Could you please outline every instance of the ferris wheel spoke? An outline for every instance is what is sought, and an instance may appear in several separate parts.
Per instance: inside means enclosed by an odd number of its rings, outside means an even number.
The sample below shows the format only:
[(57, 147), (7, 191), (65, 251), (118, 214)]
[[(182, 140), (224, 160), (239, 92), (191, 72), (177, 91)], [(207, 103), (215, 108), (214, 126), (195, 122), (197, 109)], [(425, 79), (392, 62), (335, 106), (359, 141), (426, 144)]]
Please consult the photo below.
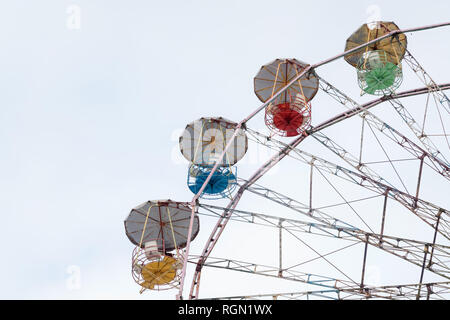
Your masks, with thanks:
[[(254, 300), (271, 298), (275, 300), (281, 299), (292, 300), (296, 300), (307, 299), (311, 296), (315, 296), (327, 299), (340, 300), (359, 298), (360, 299), (383, 299), (396, 300), (400, 299), (405, 300), (412, 300), (417, 299), (418, 284), (408, 284), (404, 285), (398, 285), (378, 287), (368, 287), (363, 290), (356, 288), (336, 289), (281, 293), (271, 293), (254, 295), (234, 296), (213, 298), (211, 299), (230, 300)], [(419, 297), (429, 300), (448, 300), (450, 293), (450, 282), (436, 282), (421, 284), (427, 289)]]
[(433, 96), (433, 99), (435, 103), (436, 109), (437, 113), (438, 112), (440, 123), (442, 129), (442, 133), (444, 133), (439, 135), (428, 134), (428, 136), (442, 136), (444, 137), (447, 144), (448, 149), (450, 150), (450, 143), (448, 137), (447, 131), (446, 131), (443, 118), (440, 110), (439, 109), (439, 104), (436, 97), (437, 96)]
[(346, 202), (342, 202), (324, 206), (320, 207), (316, 207), (315, 210), (319, 210), (336, 207), (340, 206), (345, 205), (348, 203), (352, 203), (361, 202), (367, 200), (378, 198), (382, 196), (383, 195), (373, 195), (375, 196), (371, 196), (360, 198), (361, 199), (350, 200)]
[[(262, 299), (266, 300), (271, 297), (274, 300), (282, 299), (285, 300), (299, 300), (304, 299), (308, 300), (310, 296), (313, 297), (318, 297), (326, 299), (335, 300), (339, 300), (339, 289), (330, 289), (328, 290), (307, 291), (301, 292), (277, 293), (252, 295), (236, 296), (223, 297), (207, 298), (205, 299), (210, 300), (257, 300)], [(198, 300), (203, 300), (202, 298)]]
[[(445, 132), (445, 127), (442, 120), (442, 116), (438, 106), (439, 105), (445, 109), (450, 115), (450, 102), (448, 98), (442, 90), (425, 71), (407, 49), (405, 47), (405, 55), (404, 59), (419, 78), (429, 89), (426, 105), (424, 113), (422, 127), (417, 123), (413, 117), (398, 99), (393, 98), (388, 101), (394, 108), (407, 125), (416, 136), (430, 153), (437, 157), (440, 156), (448, 163), (448, 162), (443, 155), (437, 148), (431, 139), (429, 135), (424, 132), (425, 124), (427, 115), (429, 100), (429, 96), (431, 93), (436, 104), (443, 131)], [(447, 139), (447, 145), (450, 147)]]
[[(305, 208), (306, 206), (293, 199), (274, 191), (255, 184), (247, 189), (248, 191), (287, 207), (301, 214), (320, 222), (322, 224), (304, 222), (296, 220), (269, 216), (241, 210), (233, 209), (233, 216), (229, 219), (243, 222), (254, 223), (277, 228), (281, 228), (289, 232), (305, 232), (317, 235), (326, 236), (333, 236), (337, 238), (348, 240), (354, 239), (360, 242), (369, 244), (375, 247), (401, 258), (422, 268), (424, 254), (431, 251), (434, 253), (427, 257), (425, 269), (446, 278), (450, 278), (450, 267), (449, 269), (446, 262), (450, 257), (450, 247), (448, 246), (420, 241), (382, 234), (378, 234), (367, 232), (338, 220), (331, 222), (328, 215), (314, 208), (312, 212)], [(214, 209), (214, 206), (206, 205), (201, 205), (202, 208)], [(219, 212), (225, 208), (215, 207)]]
[(399, 173), (393, 161), (389, 156), (386, 150), (386, 149), (380, 141), (378, 137), (374, 131), (369, 122), (368, 125), (368, 126), (370, 130), (373, 135), (379, 146), (382, 150), (388, 162), (391, 166), (400, 182), (403, 187), (405, 191), (405, 192), (409, 194), (408, 188), (406, 187), (405, 183)]
[[(278, 267), (262, 265), (250, 262), (246, 262), (225, 258), (209, 257), (207, 261), (204, 262), (203, 266), (214, 268), (226, 269), (228, 270), (242, 272), (287, 280), (305, 283), (321, 287), (330, 288), (336, 288), (337, 284), (343, 287), (351, 286), (355, 284), (350, 281), (337, 279), (330, 277), (307, 273), (296, 270), (289, 270), (280, 275)], [(189, 256), (188, 262), (196, 264), (196, 260), (201, 256)]]
[[(356, 286), (357, 284), (358, 283), (354, 280), (348, 275), (340, 268), (339, 268), (332, 262), (328, 259), (325, 257), (330, 254), (322, 254), (319, 252), (306, 242), (292, 232), (288, 230), (286, 231), (308, 248), (316, 254), (318, 259), (320, 258), (326, 262), (351, 282), (353, 282)], [(281, 275), (288, 271), (292, 270), (291, 268), (287, 269), (281, 269), (281, 264), (280, 267), (280, 273)]]
[(405, 55), (403, 59), (414, 72), (423, 83), (428, 87), (430, 92), (435, 96), (437, 101), (439, 101), (441, 107), (450, 115), (450, 100), (444, 92), (442, 88), (438, 85), (436, 83), (429, 75), (409, 51), (406, 49)]
[(346, 200), (346, 199), (342, 194), (326, 176), (318, 169), (319, 174), (324, 178), (327, 182), (339, 196), (344, 202), (352, 211), (363, 223), (372, 233), (374, 232), (373, 230), (361, 216), (354, 208), (350, 203), (350, 202)]
[(328, 256), (344, 250), (354, 246), (358, 244), (358, 242), (355, 242), (345, 246), (338, 249), (336, 249), (321, 255), (314, 258), (309, 259), (296, 264), (289, 267), (285, 267), (281, 270), (288, 270), (301, 266), (320, 259), (323, 257), (321, 256)]
[[(313, 164), (317, 169), (322, 170), (327, 173), (336, 176), (365, 188), (381, 195), (385, 194), (390, 198), (398, 202), (438, 232), (448, 239), (450, 239), (450, 218), (449, 211), (436, 205), (409, 194), (396, 189), (381, 182), (373, 179), (367, 176), (350, 170), (332, 163), (317, 156), (308, 153), (292, 146), (276, 140), (272, 138), (265, 141), (263, 145), (265, 146), (284, 153), (293, 158), (310, 165)], [(286, 153), (285, 149), (289, 149), (290, 153)]]
[[(398, 247), (397, 243), (386, 244), (392, 246), (390, 248), (386, 248), (386, 245), (383, 245), (384, 249), (392, 250), (390, 252), (402, 258), (409, 257), (404, 260), (409, 260), (410, 257), (413, 258), (409, 261), (430, 271), (434, 272), (448, 278), (448, 270), (446, 262), (442, 261), (442, 257), (447, 258), (449, 253), (445, 251), (443, 256), (439, 257), (432, 254), (428, 256), (428, 260), (426, 264), (422, 265), (424, 253), (434, 247), (437, 231), (436, 227), (433, 243), (431, 244), (421, 243), (416, 249), (413, 257), (407, 255), (410, 253), (401, 252), (402, 250), (397, 251)], [(253, 186), (247, 189), (249, 191), (259, 193), (265, 197), (292, 208), (306, 208), (306, 205), (298, 205), (294, 200), (264, 188), (253, 185)], [(376, 246), (380, 244), (377, 239), (373, 239), (372, 245)], [(384, 218), (386, 205), (383, 211), (383, 224), (384, 226)], [(383, 239), (383, 227), (382, 228), (380, 239)], [(408, 249), (409, 244), (405, 244), (405, 250)], [(315, 210), (310, 213), (314, 214), (318, 211)], [(271, 194), (275, 194), (275, 196), (271, 198)], [(439, 217), (436, 224), (439, 225)], [(431, 249), (432, 253), (435, 249)], [(371, 236), (370, 238), (367, 240), (371, 240)]]
[(378, 181), (381, 181), (393, 187), (391, 183), (387, 181), (372, 169), (358, 159), (349, 152), (332, 140), (322, 132), (318, 131), (310, 135), (315, 139), (351, 166), (366, 175)]
[(404, 106), (398, 99), (390, 99), (389, 102), (399, 115), (402, 119), (407, 125), (417, 138), (427, 150), (430, 153), (437, 158), (441, 158), (442, 161), (448, 162), (443, 155), (436, 146), (428, 135), (424, 131), (424, 126), (420, 126), (409, 112)]
[[(363, 286), (355, 285), (351, 282), (313, 274), (296, 271), (292, 271), (282, 276), (279, 275), (277, 267), (261, 265), (255, 263), (239, 261), (226, 258), (220, 258), (210, 257), (204, 265), (206, 267), (224, 269), (232, 271), (241, 272), (299, 282), (321, 287), (327, 290), (307, 291), (316, 293), (323, 292), (339, 292), (338, 299), (349, 299), (354, 296), (358, 296), (364, 299), (378, 298), (391, 299), (415, 299), (419, 298), (432, 299), (444, 299), (443, 294), (450, 294), (450, 282), (437, 282), (417, 284), (407, 284), (384, 286)], [(195, 264), (199, 256), (190, 256), (187, 262)], [(276, 294), (261, 295), (264, 297), (278, 295)], [(242, 296), (245, 297), (257, 297), (258, 295), (253, 296)], [(427, 290), (418, 290), (423, 287)]]
[[(297, 232), (302, 232), (322, 236), (352, 241), (358, 241), (358, 239), (354, 239), (350, 234), (350, 228), (345, 228), (314, 223), (303, 221), (282, 218), (235, 209), (230, 219), (232, 221), (255, 224), (265, 226), (286, 230)], [(225, 208), (214, 206), (200, 204), (200, 207), (213, 214), (206, 214), (200, 211), (198, 215), (206, 215), (214, 217), (221, 216), (223, 211)], [(346, 230), (347, 232), (342, 232)]]
[[(395, 94), (390, 96), (386, 96), (368, 103), (361, 105), (356, 102), (322, 78), (318, 77), (320, 86), (322, 90), (350, 110), (343, 113), (311, 129), (311, 134), (315, 133), (327, 127), (349, 118), (357, 114), (364, 119), (364, 121), (382, 133), (388, 138), (400, 146), (418, 159), (428, 158), (430, 162), (430, 167), (439, 174), (450, 180), (450, 169), (449, 165), (432, 154), (426, 151), (373, 114), (367, 110), (385, 101), (396, 98), (397, 102), (399, 98), (428, 93), (430, 89), (427, 87)], [(450, 89), (450, 84), (441, 85), (442, 90)]]
[[(364, 164), (359, 160), (358, 160), (347, 151), (332, 140), (321, 132), (317, 131), (311, 134), (313, 138), (314, 138), (339, 157), (356, 169), (362, 173), (377, 181), (388, 185), (392, 187), (392, 185)], [(381, 145), (380, 145), (388, 159), (385, 163), (390, 163), (400, 181), (405, 189), (405, 191), (409, 194), (408, 190), (405, 185), (394, 164), (397, 161), (414, 160), (418, 159), (406, 159), (394, 160), (390, 159), (387, 153)], [(417, 185), (417, 189), (415, 197), (419, 197), (419, 189), (420, 185), (421, 173), (424, 161), (423, 156), (420, 161), (419, 170), (418, 180)], [(368, 121), (368, 125), (371, 131), (376, 138), (379, 143), (379, 141), (375, 133), (372, 128), (372, 124)], [(431, 167), (427, 162), (424, 163), (428, 166)], [(253, 132), (253, 136), (254, 135), (259, 133)], [(379, 161), (374, 163), (381, 163)], [(257, 141), (261, 143), (261, 140)]]

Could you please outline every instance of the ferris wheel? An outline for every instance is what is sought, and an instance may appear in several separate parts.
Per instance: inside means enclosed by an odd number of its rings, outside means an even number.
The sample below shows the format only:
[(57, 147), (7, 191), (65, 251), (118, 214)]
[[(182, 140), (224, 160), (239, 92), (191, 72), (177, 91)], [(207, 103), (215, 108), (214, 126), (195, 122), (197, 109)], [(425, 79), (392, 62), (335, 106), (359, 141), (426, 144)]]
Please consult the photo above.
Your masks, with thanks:
[[(141, 292), (149, 291), (172, 290), (178, 299), (218, 298), (231, 299), (450, 299), (450, 210), (443, 205), (450, 195), (450, 100), (445, 93), (450, 83), (437, 84), (408, 50), (407, 34), (450, 25), (446, 23), (402, 30), (393, 22), (380, 21), (363, 25), (347, 38), (344, 53), (315, 64), (310, 64), (294, 58), (278, 58), (263, 65), (254, 78), (254, 93), (263, 104), (241, 121), (236, 122), (220, 117), (205, 117), (188, 123), (179, 140), (180, 152), (188, 162), (186, 186), (194, 195), (190, 202), (166, 200), (150, 200), (132, 209), (125, 221), (125, 233), (135, 247), (132, 253), (131, 273)], [(226, 228), (232, 230), (234, 224), (272, 228), (278, 235), (278, 265), (261, 264), (227, 257), (215, 257), (211, 255)], [(201, 278), (210, 269), (219, 269), (232, 274), (241, 273), (273, 278), (308, 285), (309, 290), (285, 292), (270, 288), (257, 294), (229, 295), (225, 292), (217, 297), (200, 297)], [(289, 159), (307, 173), (302, 190), (305, 195), (301, 200), (257, 181), (284, 159)], [(394, 271), (400, 273), (403, 265), (411, 266), (415, 281), (379, 285), (367, 282), (367, 263), (373, 249), (392, 258)], [(347, 62), (355, 76), (354, 86), (367, 101), (360, 103), (320, 76), (320, 67), (342, 58)], [(248, 178), (241, 177), (237, 169), (240, 161), (253, 146), (265, 147), (274, 154)], [(309, 260), (288, 265), (283, 260), (284, 236), (291, 236), (314, 255)], [(358, 247), (361, 251), (360, 256), (347, 255), (358, 270), (357, 276), (332, 261), (333, 254)], [(333, 115), (322, 121), (313, 120), (323, 101), (313, 101), (319, 94), (333, 104)], [(237, 206), (244, 194), (250, 194), (259, 200), (250, 211)], [(270, 203), (291, 212), (291, 216), (263, 213), (264, 203)], [(332, 274), (322, 274), (306, 268), (311, 261), (322, 261)], [(200, 225), (208, 235), (200, 252), (190, 252), (191, 245), (199, 240)], [(266, 132), (254, 131), (256, 116), (263, 112)], [(305, 240), (305, 234), (311, 239), (327, 239), (340, 246), (330, 251), (319, 241)], [(394, 217), (400, 210), (416, 223), (413, 228)], [(404, 80), (406, 74), (415, 75), (417, 86), (411, 88)], [(415, 229), (420, 236), (408, 237), (403, 229)], [(215, 222), (210, 226), (202, 222), (207, 217)], [(325, 184), (334, 196), (325, 196)], [(419, 108), (408, 108), (411, 101)], [(334, 203), (324, 205), (324, 198)], [(343, 139), (340, 132), (350, 133)], [(311, 152), (304, 146), (314, 145)], [(188, 265), (193, 265), (192, 272), (188, 272)], [(319, 179), (322, 187), (316, 187)], [(388, 223), (393, 218), (397, 223)]]

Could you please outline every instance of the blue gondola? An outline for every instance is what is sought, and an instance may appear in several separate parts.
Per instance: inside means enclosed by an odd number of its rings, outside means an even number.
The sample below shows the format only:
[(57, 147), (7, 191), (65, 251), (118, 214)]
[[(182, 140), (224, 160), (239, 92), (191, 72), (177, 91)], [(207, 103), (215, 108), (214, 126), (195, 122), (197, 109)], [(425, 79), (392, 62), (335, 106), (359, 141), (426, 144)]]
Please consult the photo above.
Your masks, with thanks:
[[(200, 197), (206, 199), (214, 199), (229, 198), (236, 187), (237, 183), (236, 172), (237, 171), (235, 167), (219, 167), (214, 173), (203, 191)], [(212, 166), (203, 166), (191, 165), (189, 168), (187, 181), (189, 189), (196, 195), (199, 191), (212, 170)]]

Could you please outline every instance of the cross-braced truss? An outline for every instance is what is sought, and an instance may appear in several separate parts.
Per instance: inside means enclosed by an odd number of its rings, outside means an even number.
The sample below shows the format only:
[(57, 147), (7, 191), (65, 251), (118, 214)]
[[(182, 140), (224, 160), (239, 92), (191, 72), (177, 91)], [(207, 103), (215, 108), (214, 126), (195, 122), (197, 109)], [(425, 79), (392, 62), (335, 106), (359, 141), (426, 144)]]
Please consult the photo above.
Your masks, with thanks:
[[(192, 200), (192, 218), (195, 214), (215, 219), (215, 225), (201, 253), (197, 256), (189, 254), (190, 241), (184, 250), (185, 259), (178, 298), (183, 298), (183, 287), (188, 264), (193, 264), (195, 268), (189, 294), (190, 299), (199, 299), (200, 279), (204, 268), (217, 268), (297, 282), (314, 286), (312, 290), (222, 297), (224, 299), (449, 299), (450, 292), (450, 210), (427, 199), (422, 188), (425, 172), (446, 183), (450, 180), (450, 146), (448, 134), (450, 119), (450, 101), (445, 93), (450, 87), (450, 83), (438, 85), (407, 49), (404, 60), (425, 86), (420, 88), (391, 94), (363, 104), (357, 102), (318, 75), (320, 91), (336, 101), (336, 107), (346, 107), (345, 111), (311, 128), (287, 144), (275, 138), (252, 129), (249, 121), (305, 74), (382, 39), (402, 33), (424, 30), (450, 25), (446, 23), (426, 27), (393, 31), (381, 37), (324, 61), (307, 67), (261, 106), (238, 124), (236, 128), (245, 130), (250, 141), (270, 149), (274, 154), (250, 178), (237, 180), (239, 188), (226, 207), (199, 203), (198, 198), (227, 150), (227, 146), (200, 190)], [(210, 254), (230, 221), (274, 228), (279, 234), (279, 266), (270, 266), (224, 258), (212, 258)], [(299, 161), (299, 167), (310, 169), (308, 197), (306, 203), (255, 183), (268, 171), (286, 157)], [(395, 259), (400, 259), (418, 270), (416, 283), (382, 286), (365, 283), (366, 266), (369, 246)], [(424, 239), (418, 239), (399, 236), (386, 231), (386, 216), (394, 214), (400, 208), (407, 211), (411, 218), (421, 223), (428, 232)], [(299, 217), (294, 218), (238, 209), (237, 205), (245, 192), (289, 209)], [(361, 272), (359, 280), (355, 280), (331, 260), (332, 255), (359, 246), (362, 250)], [(361, 118), (361, 124), (354, 132), (360, 148), (355, 151), (335, 139), (326, 131), (357, 115)], [(288, 266), (282, 262), (283, 235), (291, 237), (314, 253), (314, 258)], [(328, 185), (340, 202), (328, 205), (315, 205), (313, 182), (317, 179)], [(380, 104), (391, 105), (394, 112), (410, 131), (404, 132), (370, 110)], [(305, 272), (298, 268), (319, 259), (341, 275), (340, 279)], [(303, 234), (332, 239), (343, 246), (326, 253), (301, 238)], [(314, 141), (334, 155), (338, 164), (324, 156), (310, 153), (298, 147), (306, 139)], [(365, 217), (358, 206), (369, 201), (380, 201), (380, 210), (374, 214), (378, 224), (378, 231)], [(408, 97), (426, 97), (422, 114), (413, 115), (407, 106)], [(350, 199), (341, 188), (341, 183), (364, 190), (364, 196)], [(352, 215), (353, 223), (335, 215), (333, 209), (345, 207)], [(375, 146), (382, 160), (370, 158), (369, 149)], [(423, 281), (426, 272), (442, 280), (432, 282)], [(408, 163), (408, 175), (400, 167), (402, 163)], [(433, 109), (436, 118), (430, 117)]]

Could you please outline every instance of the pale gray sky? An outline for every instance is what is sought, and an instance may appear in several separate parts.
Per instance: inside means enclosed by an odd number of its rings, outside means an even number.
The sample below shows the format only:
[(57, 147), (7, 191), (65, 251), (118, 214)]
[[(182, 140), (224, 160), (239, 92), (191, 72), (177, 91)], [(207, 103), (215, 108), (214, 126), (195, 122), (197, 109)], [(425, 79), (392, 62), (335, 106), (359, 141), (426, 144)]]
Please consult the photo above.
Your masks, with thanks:
[[(124, 234), (123, 221), (131, 208), (147, 200), (168, 198), (178, 201), (189, 201), (192, 196), (186, 186), (187, 163), (180, 161), (177, 143), (178, 136), (186, 124), (203, 116), (222, 116), (235, 121), (241, 120), (260, 104), (253, 92), (253, 77), (262, 65), (276, 58), (294, 57), (312, 64), (342, 52), (348, 36), (377, 12), (384, 21), (395, 21), (402, 29), (448, 21), (449, 3), (445, 1), (170, 1), (43, 0), (39, 1), (11, 0), (0, 3), (0, 147), (0, 210), (3, 219), (0, 237), (2, 253), (0, 299), (143, 298), (147, 299), (174, 298), (175, 292), (139, 294), (130, 272), (132, 245)], [(277, 265), (277, 231), (230, 223), (213, 255)], [(300, 289), (297, 283), (259, 278), (227, 271), (207, 270), (203, 275), (201, 292), (203, 297), (293, 291)], [(407, 35), (410, 50), (438, 83), (448, 82), (450, 28), (444, 28)], [(261, 183), (306, 202), (308, 167), (286, 158)], [(417, 268), (374, 249), (369, 259), (373, 282), (387, 284), (419, 281)], [(317, 73), (360, 101), (369, 101), (372, 97), (360, 97), (355, 72), (343, 59), (319, 69)], [(411, 218), (411, 227), (403, 228), (411, 215), (400, 207), (399, 217), (392, 213), (388, 231), (396, 235), (420, 236), (422, 231), (417, 218)], [(449, 209), (448, 188), (441, 178), (432, 175), (424, 184), (424, 197)], [(313, 125), (343, 111), (342, 107), (320, 93), (313, 101)], [(251, 144), (249, 155), (238, 164), (238, 175), (246, 178), (268, 157), (263, 148)], [(244, 196), (241, 208), (274, 215), (287, 214), (286, 210), (251, 196)], [(360, 244), (353, 253), (336, 257), (337, 264), (359, 281), (361, 248)], [(360, 121), (353, 120), (327, 131), (336, 141), (352, 143), (353, 132), (359, 132)], [(292, 241), (286, 243), (285, 260), (293, 263), (314, 255), (299, 243)], [(193, 244), (193, 253), (199, 253), (212, 228), (213, 220), (206, 218), (201, 221), (201, 232)], [(299, 235), (322, 252), (330, 251), (337, 243), (305, 235)], [(373, 112), (411, 136), (406, 126), (378, 106)], [(315, 197), (318, 203), (335, 203), (340, 201), (332, 191), (324, 188)], [(305, 149), (339, 163), (332, 155), (312, 141), (305, 141)], [(343, 278), (329, 266), (312, 264), (303, 270)], [(406, 71), (402, 90), (423, 86), (410, 71)], [(71, 287), (71, 270), (80, 270), (80, 288)], [(253, 128), (267, 133), (260, 115), (249, 124)], [(410, 99), (412, 107), (423, 108), (423, 99)], [(341, 186), (351, 196), (357, 193), (351, 186)], [(79, 9), (80, 21), (70, 19)], [(192, 272), (190, 268), (186, 284), (189, 288)]]

